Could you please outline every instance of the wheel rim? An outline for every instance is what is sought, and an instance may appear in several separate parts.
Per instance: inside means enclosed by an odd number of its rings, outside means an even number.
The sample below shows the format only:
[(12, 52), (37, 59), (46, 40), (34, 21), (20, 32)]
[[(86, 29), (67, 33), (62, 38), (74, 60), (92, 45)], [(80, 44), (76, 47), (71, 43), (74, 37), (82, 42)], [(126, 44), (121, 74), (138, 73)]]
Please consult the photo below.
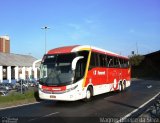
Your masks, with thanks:
[(121, 92), (121, 84), (119, 84), (119, 89)]
[(123, 84), (120, 84), (120, 91), (124, 90), (123, 89)]
[(87, 91), (87, 94), (86, 95), (87, 99), (90, 99), (91, 95), (91, 93), (88, 89)]
[(126, 83), (124, 82), (123, 82), (123, 87), (124, 91), (126, 87)]
[(122, 82), (122, 90), (121, 88), (122, 92), (124, 90), (124, 86)]

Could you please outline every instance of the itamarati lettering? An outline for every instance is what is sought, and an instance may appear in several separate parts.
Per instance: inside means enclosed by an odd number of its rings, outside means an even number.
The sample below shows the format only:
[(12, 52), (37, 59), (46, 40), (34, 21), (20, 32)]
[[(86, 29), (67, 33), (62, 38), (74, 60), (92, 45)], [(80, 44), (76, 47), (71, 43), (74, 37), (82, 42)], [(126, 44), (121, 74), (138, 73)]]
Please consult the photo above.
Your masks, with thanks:
[(102, 71), (98, 71), (98, 75), (105, 75), (105, 71), (100, 72)]

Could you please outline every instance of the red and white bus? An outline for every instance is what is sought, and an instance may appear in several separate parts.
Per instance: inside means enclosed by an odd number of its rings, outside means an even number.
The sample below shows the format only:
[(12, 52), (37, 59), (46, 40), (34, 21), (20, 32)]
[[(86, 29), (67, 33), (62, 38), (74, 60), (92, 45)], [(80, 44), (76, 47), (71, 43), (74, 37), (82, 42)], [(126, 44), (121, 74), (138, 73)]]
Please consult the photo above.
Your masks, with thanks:
[(39, 98), (47, 100), (52, 100), (73, 101), (83, 99), (90, 100), (92, 96), (98, 95), (104, 93), (117, 90), (122, 91), (126, 88), (129, 87), (131, 82), (129, 61), (128, 58), (109, 51), (94, 47), (85, 45), (83, 46), (78, 45), (74, 46), (69, 46), (56, 48), (49, 51), (45, 54), (41, 63), (40, 71), (39, 90)]

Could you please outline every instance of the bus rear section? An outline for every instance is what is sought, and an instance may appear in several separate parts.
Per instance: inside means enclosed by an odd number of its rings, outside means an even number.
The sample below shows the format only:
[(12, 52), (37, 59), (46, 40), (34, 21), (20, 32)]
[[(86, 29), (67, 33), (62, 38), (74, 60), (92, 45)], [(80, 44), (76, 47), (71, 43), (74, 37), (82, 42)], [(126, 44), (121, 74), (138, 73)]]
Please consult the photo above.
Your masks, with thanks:
[(93, 89), (92, 94), (93, 96), (112, 91), (118, 91), (116, 90), (122, 91), (126, 89), (126, 88), (130, 86), (130, 73), (130, 67), (128, 58), (112, 54), (106, 53), (101, 52), (92, 50), (90, 61), (90, 65), (88, 69), (88, 74), (86, 80), (85, 87), (91, 86)]

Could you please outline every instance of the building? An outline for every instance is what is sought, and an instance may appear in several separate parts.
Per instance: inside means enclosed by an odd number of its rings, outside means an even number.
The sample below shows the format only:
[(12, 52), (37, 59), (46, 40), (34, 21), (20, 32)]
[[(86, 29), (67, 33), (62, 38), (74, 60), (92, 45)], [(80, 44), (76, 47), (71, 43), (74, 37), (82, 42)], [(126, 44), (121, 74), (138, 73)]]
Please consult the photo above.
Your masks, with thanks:
[(160, 50), (158, 51), (156, 51), (142, 56), (144, 57), (144, 58), (138, 66), (132, 66), (132, 70), (131, 68), (132, 72), (130, 73), (132, 73), (132, 77), (142, 78), (153, 79), (151, 80), (155, 79), (160, 80), (160, 70), (159, 72), (160, 68)]
[(4, 53), (0, 52), (0, 82), (5, 82), (5, 81), (7, 82), (16, 81), (14, 80), (18, 81), (20, 79), (33, 79), (33, 78), (37, 80), (39, 76), (39, 66), (40, 60), (38, 60), (32, 56), (28, 55), (24, 55), (9, 53)]
[(10, 41), (9, 36), (0, 36), (0, 52), (9, 53), (10, 53)]

